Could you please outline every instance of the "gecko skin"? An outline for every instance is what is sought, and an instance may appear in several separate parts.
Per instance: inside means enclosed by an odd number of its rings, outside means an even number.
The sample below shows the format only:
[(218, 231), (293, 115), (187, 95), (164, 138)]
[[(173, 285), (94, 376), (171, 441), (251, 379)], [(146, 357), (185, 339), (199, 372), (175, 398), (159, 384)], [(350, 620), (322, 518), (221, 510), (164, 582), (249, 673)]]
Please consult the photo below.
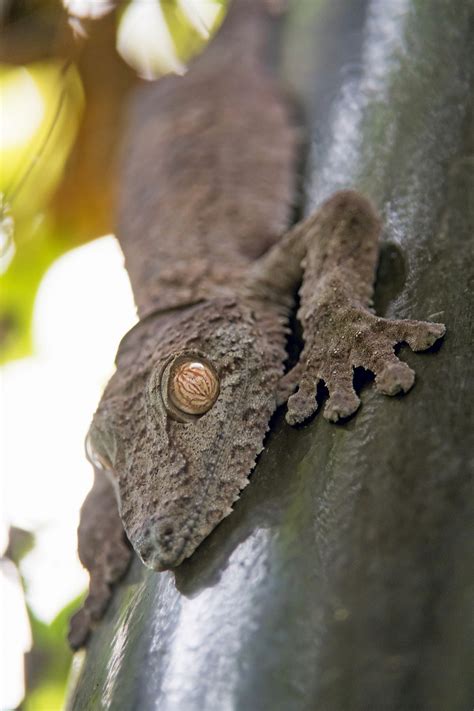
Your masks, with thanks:
[[(82, 609), (72, 618), (69, 639), (74, 649), (82, 646), (109, 603), (113, 584), (124, 574), (134, 549), (146, 566), (158, 571), (180, 565), (228, 514), (248, 480), (276, 407), (288, 400), (286, 419), (292, 425), (302, 422), (316, 412), (316, 385), (323, 380), (329, 392), (323, 415), (332, 422), (352, 415), (360, 404), (353, 387), (353, 369), (360, 366), (375, 373), (375, 389), (390, 396), (411, 389), (415, 373), (394, 355), (394, 346), (403, 340), (416, 352), (429, 347), (446, 332), (443, 324), (380, 319), (370, 308), (382, 223), (367, 199), (353, 191), (340, 191), (323, 204), (317, 212), (288, 231), (295, 185), (298, 138), (279, 88), (265, 70), (262, 52), (270, 18), (264, 0), (236, 0), (215, 39), (183, 78), (166, 78), (143, 90), (135, 104), (125, 154), (117, 231), (141, 320), (122, 340), (116, 360), (116, 371), (105, 390), (88, 435), (89, 456), (95, 465), (95, 483), (80, 512), (79, 555), (90, 573), (90, 590)], [(304, 347), (296, 367), (284, 375), (289, 318), (299, 289), (300, 304), (297, 316), (303, 328)]]

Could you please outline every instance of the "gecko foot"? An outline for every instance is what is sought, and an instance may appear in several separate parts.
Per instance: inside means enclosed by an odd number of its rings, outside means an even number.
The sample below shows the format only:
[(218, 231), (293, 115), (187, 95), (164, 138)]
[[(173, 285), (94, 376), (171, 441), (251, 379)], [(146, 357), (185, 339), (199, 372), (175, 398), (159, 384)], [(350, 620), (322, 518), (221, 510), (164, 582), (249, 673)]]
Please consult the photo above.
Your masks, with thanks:
[(414, 383), (415, 375), (412, 369), (395, 355), (394, 346), (401, 342), (407, 342), (414, 351), (426, 350), (445, 334), (444, 324), (408, 320), (392, 321), (375, 316), (366, 309), (348, 305), (340, 310), (339, 317), (323, 318), (319, 322), (326, 325), (315, 329), (314, 341), (305, 345), (299, 366), (303, 365), (303, 373), (299, 381), (298, 391), (289, 398), (286, 418), (289, 424), (294, 425), (303, 422), (317, 410), (316, 391), (319, 382), (324, 381), (329, 392), (329, 398), (324, 409), (324, 417), (333, 422), (351, 415), (358, 409), (360, 401), (353, 387), (353, 370), (359, 366), (374, 373), (376, 389), (387, 396), (410, 390)]
[(99, 576), (96, 577), (91, 575), (90, 585), (88, 594), (81, 609), (71, 617), (69, 625), (68, 640), (72, 649), (76, 650), (85, 645), (95, 625), (103, 616), (107, 608), (111, 598), (112, 592), (112, 587)]
[(86, 644), (90, 635), (94, 628), (104, 615), (111, 600), (114, 585), (123, 577), (129, 565), (131, 557), (131, 550), (128, 544), (124, 543), (119, 553), (118, 546), (114, 553), (115, 559), (112, 564), (107, 566), (106, 572), (103, 565), (99, 565), (96, 570), (91, 570), (89, 589), (82, 608), (72, 616), (69, 622), (68, 641), (73, 650), (79, 649)]
[(124, 532), (119, 514), (112, 484), (103, 472), (96, 471), (93, 487), (86, 498), (81, 509), (81, 518), (78, 531), (79, 553), (80, 560), (90, 573), (89, 590), (82, 608), (70, 619), (68, 639), (71, 649), (76, 650), (85, 645), (93, 629), (104, 614), (110, 601), (114, 585), (120, 580), (127, 570), (132, 557), (132, 551)]

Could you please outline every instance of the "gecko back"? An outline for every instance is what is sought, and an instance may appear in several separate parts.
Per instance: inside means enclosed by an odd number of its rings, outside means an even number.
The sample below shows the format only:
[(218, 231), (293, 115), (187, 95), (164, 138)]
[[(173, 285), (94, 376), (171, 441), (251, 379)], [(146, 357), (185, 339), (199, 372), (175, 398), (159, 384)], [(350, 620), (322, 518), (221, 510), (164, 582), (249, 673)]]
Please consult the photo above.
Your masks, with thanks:
[(297, 133), (290, 120), (289, 104), (265, 63), (266, 49), (274, 20), (261, 1), (236, 0), (217, 35), (203, 53), (192, 62), (186, 75), (168, 77), (140, 89), (133, 103), (123, 155), (123, 166), (117, 230), (140, 315), (171, 305), (187, 303), (197, 297), (217, 295), (223, 283), (238, 281), (249, 262), (257, 258), (275, 243), (288, 226), (295, 189)]

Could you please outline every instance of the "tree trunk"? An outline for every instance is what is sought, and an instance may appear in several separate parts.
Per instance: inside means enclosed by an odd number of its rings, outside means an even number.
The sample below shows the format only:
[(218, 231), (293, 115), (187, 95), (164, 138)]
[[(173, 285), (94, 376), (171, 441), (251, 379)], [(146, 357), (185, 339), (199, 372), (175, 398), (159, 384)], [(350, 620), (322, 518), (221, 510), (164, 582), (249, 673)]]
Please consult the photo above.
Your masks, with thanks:
[(251, 711), (471, 711), (474, 696), (472, 615), (473, 557), (472, 478), (468, 458), (472, 329), (468, 286), (474, 224), (472, 47), (474, 43), (474, 6), (471, 0), (356, 0), (299, 1), (292, 10), (283, 41), (283, 73), (305, 107), (311, 138), (305, 185), (308, 208), (339, 187), (356, 187), (372, 198), (384, 216), (386, 227), (376, 297), (377, 312), (394, 317), (444, 321), (448, 334), (437, 354), (402, 354), (418, 373), (415, 388), (405, 398), (377, 396), (364, 373), (356, 376), (363, 387), (361, 412), (344, 425), (332, 425), (318, 415), (307, 426), (292, 430), (277, 413), (265, 450), (235, 510), (175, 573), (155, 574), (135, 560), (105, 619), (94, 634), (69, 701), (70, 710)]

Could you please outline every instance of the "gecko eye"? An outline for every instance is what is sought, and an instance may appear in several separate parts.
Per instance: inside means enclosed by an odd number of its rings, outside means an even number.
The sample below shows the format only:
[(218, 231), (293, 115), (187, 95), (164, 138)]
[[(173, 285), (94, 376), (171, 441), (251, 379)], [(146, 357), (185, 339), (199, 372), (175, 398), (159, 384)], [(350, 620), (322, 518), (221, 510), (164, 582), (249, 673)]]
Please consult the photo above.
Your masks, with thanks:
[(185, 416), (201, 416), (211, 409), (218, 397), (220, 388), (219, 377), (211, 364), (203, 359), (191, 356), (180, 356), (166, 367), (161, 382), (162, 397), (169, 412), (178, 419), (191, 419)]
[(86, 456), (89, 461), (96, 469), (101, 470), (109, 470), (113, 468), (108, 456), (98, 451), (98, 449), (94, 446), (90, 430), (86, 437), (85, 442), (85, 448)]

